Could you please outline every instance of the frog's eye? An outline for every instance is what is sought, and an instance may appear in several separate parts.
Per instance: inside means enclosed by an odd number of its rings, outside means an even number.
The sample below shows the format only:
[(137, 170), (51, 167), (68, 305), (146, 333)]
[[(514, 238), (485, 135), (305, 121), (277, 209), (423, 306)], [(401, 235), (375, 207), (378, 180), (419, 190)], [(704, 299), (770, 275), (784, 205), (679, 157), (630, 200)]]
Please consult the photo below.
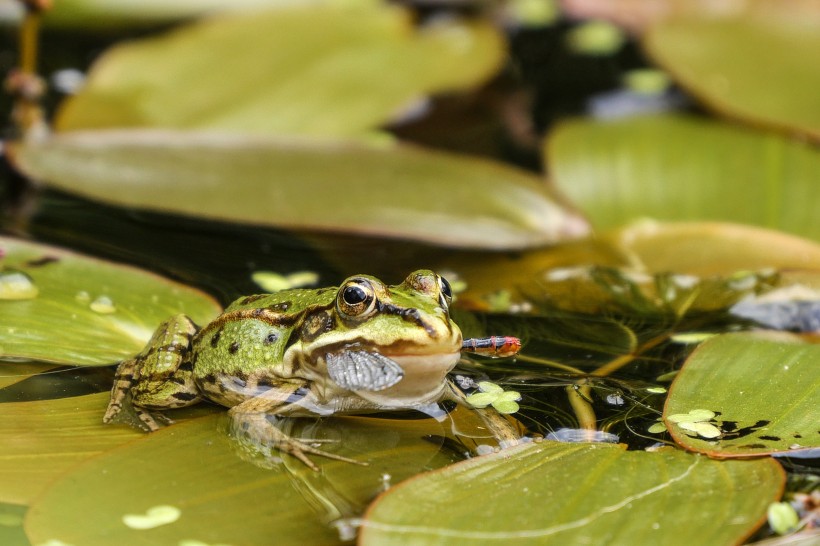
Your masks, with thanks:
[(342, 314), (349, 316), (358, 316), (371, 312), (375, 306), (375, 294), (373, 288), (370, 283), (364, 280), (351, 280), (343, 286), (339, 293), (337, 300), (337, 307)]
[(448, 281), (443, 277), (439, 276), (438, 278), (440, 295), (440, 303), (445, 309), (449, 307), (453, 296), (451, 287)]

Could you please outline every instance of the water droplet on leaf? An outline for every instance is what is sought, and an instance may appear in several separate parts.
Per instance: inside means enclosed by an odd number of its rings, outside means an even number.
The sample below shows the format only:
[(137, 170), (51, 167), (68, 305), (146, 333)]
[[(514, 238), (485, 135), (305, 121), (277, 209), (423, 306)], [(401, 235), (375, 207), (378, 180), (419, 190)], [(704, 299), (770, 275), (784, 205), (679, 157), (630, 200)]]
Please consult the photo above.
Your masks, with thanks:
[(75, 296), (75, 300), (81, 303), (86, 303), (90, 302), (91, 298), (90, 294), (86, 291), (79, 291)]
[(0, 272), (0, 299), (5, 300), (18, 300), (33, 299), (38, 295), (39, 291), (33, 280), (25, 273), (18, 271), (9, 270)]
[(116, 312), (116, 308), (113, 302), (110, 297), (106, 296), (99, 296), (93, 301), (89, 305), (90, 309), (95, 312), (101, 314), (111, 314)]

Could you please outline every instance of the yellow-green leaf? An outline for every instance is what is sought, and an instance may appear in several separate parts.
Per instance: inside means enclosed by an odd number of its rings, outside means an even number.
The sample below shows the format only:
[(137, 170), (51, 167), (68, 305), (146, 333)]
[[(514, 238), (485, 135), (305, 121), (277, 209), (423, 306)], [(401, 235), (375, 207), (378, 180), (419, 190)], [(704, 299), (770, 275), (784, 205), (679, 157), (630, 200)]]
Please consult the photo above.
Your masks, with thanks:
[(820, 150), (813, 146), (778, 135), (740, 128), (729, 124), (683, 115), (661, 115), (606, 122), (579, 120), (564, 124), (553, 133), (547, 144), (549, 167), (556, 185), (587, 213), (595, 226), (603, 228), (618, 226), (638, 218), (651, 217), (661, 220), (723, 220), (773, 228), (820, 240), (820, 215), (816, 214), (816, 203), (820, 202)]
[(98, 394), (38, 402), (0, 403), (0, 437), (4, 438), (4, 448), (0, 456), (0, 501), (21, 504), (27, 504), (42, 492), (47, 485), (63, 472), (79, 462), (143, 435), (139, 430), (121, 426), (103, 426), (102, 419), (109, 393)]
[(820, 49), (820, 17), (799, 17), (795, 14), (778, 14), (779, 2), (771, 2), (774, 9), (762, 14), (750, 12), (735, 17), (697, 17), (673, 18), (650, 28), (644, 39), (647, 51), (684, 86), (717, 112), (754, 123), (800, 133), (820, 141), (820, 103), (817, 99), (817, 90), (820, 86), (820, 72), (817, 68), (817, 53)]
[[(411, 479), (382, 494), (367, 512), (360, 533), (361, 546), (469, 544), (477, 546), (505, 544), (526, 545), (602, 544), (615, 545), (653, 544), (680, 545), (695, 544), (726, 545), (739, 543), (765, 520), (767, 504), (781, 495), (785, 475), (780, 465), (769, 459), (749, 461), (716, 461), (674, 450), (655, 452), (626, 451), (616, 445), (545, 442), (530, 444), (473, 459)], [(480, 518), (475, 517), (477, 506), (482, 506)]]
[(428, 93), (460, 90), (481, 83), (496, 71), (503, 59), (503, 44), (496, 30), (487, 23), (447, 21), (417, 29), (408, 10), (378, 2), (356, 3), (322, 2), (281, 5), (273, 9), (213, 17), (159, 36), (116, 46), (94, 66), (84, 89), (65, 103), (55, 119), (58, 130), (123, 127), (158, 127), (214, 129), (243, 133), (355, 136), (365, 135), (397, 116), (401, 110)]
[[(234, 0), (227, 2), (219, 0), (60, 0), (52, 3), (43, 18), (44, 25), (49, 28), (54, 27), (88, 30), (95, 30), (108, 34), (126, 27), (136, 27), (165, 24), (181, 19), (202, 16), (225, 10), (245, 10), (274, 5), (280, 0)], [(0, 10), (0, 22), (19, 24), (25, 9), (23, 5), (15, 6), (15, 2), (3, 1), (3, 10)]]
[(59, 248), (0, 236), (0, 266), (6, 271), (22, 272), (30, 278), (37, 290), (36, 297), (16, 300), (0, 299), (0, 357), (23, 358), (58, 363), (92, 365), (110, 364), (138, 353), (159, 324), (173, 314), (186, 313), (200, 324), (212, 318), (222, 309), (211, 297), (197, 290), (136, 268), (93, 258)]
[(441, 245), (493, 249), (521, 248), (541, 245), (588, 232), (584, 219), (560, 206), (538, 177), (495, 162), (405, 146), (379, 148), (340, 142), (312, 143), (278, 139), (258, 139), (166, 131), (101, 131), (62, 134), (42, 142), (19, 145), (15, 154), (19, 166), (31, 176), (61, 189), (110, 203), (260, 225), (378, 235), (419, 240)]
[[(664, 412), (668, 427), (674, 439), (688, 449), (706, 453), (713, 457), (740, 457), (757, 456), (774, 452), (789, 452), (799, 449), (820, 447), (817, 426), (817, 413), (820, 406), (820, 375), (817, 370), (820, 359), (820, 345), (802, 342), (799, 337), (783, 333), (736, 333), (715, 336), (699, 346), (686, 362), (671, 386)], [(688, 436), (674, 423), (673, 415), (688, 412), (693, 408), (707, 408), (713, 411), (722, 435), (715, 440)], [(695, 431), (702, 437), (702, 431)]]
[[(317, 473), (291, 458), (279, 464), (275, 457), (256, 457), (229, 437), (221, 427), (228, 418), (224, 413), (168, 427), (78, 466), (56, 481), (31, 505), (25, 526), (32, 543), (39, 544), (51, 539), (84, 546), (177, 544), (197, 540), (208, 544), (255, 545), (329, 545), (341, 542), (332, 522), (345, 530), (343, 518), (356, 516), (376, 493), (414, 474), (452, 462), (457, 456), (439, 450), (439, 446), (423, 439), (427, 435), (446, 435), (446, 428), (433, 420), (327, 419), (317, 423), (309, 419), (295, 420), (289, 433), (298, 437), (331, 439), (339, 441), (322, 444), (324, 449), (369, 462), (367, 467), (317, 458), (322, 470)], [(138, 529), (123, 522), (124, 515), (137, 526), (164, 523), (151, 529)], [(179, 510), (179, 518), (170, 522), (170, 518)]]

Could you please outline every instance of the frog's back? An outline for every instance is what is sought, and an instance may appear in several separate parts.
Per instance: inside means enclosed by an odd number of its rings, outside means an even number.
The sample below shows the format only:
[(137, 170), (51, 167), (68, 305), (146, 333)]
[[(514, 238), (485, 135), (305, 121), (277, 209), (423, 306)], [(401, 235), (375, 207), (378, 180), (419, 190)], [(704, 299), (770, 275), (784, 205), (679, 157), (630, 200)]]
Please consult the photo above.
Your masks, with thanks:
[(233, 311), (243, 310), (264, 309), (284, 315), (297, 315), (317, 306), (325, 307), (333, 304), (337, 287), (316, 289), (292, 289), (266, 294), (262, 294), (240, 297), (229, 305), (225, 311), (226, 314)]
[(276, 386), (277, 382), (294, 379), (294, 370), (284, 360), (285, 350), (298, 339), (298, 330), (305, 317), (315, 310), (325, 309), (334, 304), (335, 288), (315, 290), (294, 289), (275, 293), (242, 297), (233, 302), (220, 316), (200, 330), (193, 342), (193, 364), (196, 381), (209, 399), (229, 407), (258, 394), (262, 390)]

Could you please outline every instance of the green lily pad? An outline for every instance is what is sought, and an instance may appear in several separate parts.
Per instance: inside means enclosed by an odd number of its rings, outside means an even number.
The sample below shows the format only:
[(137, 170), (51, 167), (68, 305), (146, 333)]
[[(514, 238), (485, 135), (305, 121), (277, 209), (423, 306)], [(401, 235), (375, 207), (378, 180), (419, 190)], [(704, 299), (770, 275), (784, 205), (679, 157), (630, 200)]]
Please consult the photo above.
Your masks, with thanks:
[(513, 448), (453, 465), (409, 480), (383, 493), (370, 507), (361, 526), (360, 546), (421, 545), (468, 543), (472, 545), (585, 544), (626, 545), (660, 543), (668, 545), (705, 544), (737, 544), (747, 537), (765, 520), (767, 505), (781, 496), (785, 476), (779, 464), (767, 458), (753, 461), (716, 461), (674, 450), (647, 452), (626, 451), (617, 445), (544, 442)]
[[(323, 420), (319, 423), (308, 419), (296, 420), (297, 429), (288, 432), (297, 437), (332, 438), (339, 441), (322, 448), (370, 463), (367, 467), (316, 458), (322, 469), (319, 473), (288, 457), (283, 464), (251, 457), (220, 430), (220, 419), (228, 420), (225, 413), (166, 428), (80, 465), (59, 479), (31, 505), (25, 527), (35, 545), (54, 539), (86, 546), (118, 544), (140, 545), (177, 544), (184, 540), (197, 540), (210, 544), (252, 545), (257, 544), (339, 544), (338, 533), (326, 524), (332, 521), (357, 514), (375, 493), (416, 473), (451, 463), (457, 456), (439, 451), (439, 446), (421, 439), (427, 434), (446, 434), (446, 428), (430, 419), (417, 421), (353, 418)], [(122, 521), (125, 515), (128, 522), (154, 528), (141, 530)], [(174, 520), (175, 509), (180, 515)]]
[[(672, 384), (664, 411), (665, 421), (675, 441), (688, 449), (705, 453), (713, 457), (746, 457), (820, 446), (817, 427), (817, 412), (820, 407), (820, 376), (817, 372), (820, 359), (820, 345), (802, 342), (799, 337), (783, 333), (732, 333), (713, 337), (702, 344), (688, 359)], [(705, 438), (702, 434), (688, 435), (672, 417), (702, 408), (710, 410), (717, 415), (709, 422), (723, 433), (716, 439)]]
[(779, 2), (769, 2), (776, 5), (771, 11), (762, 14), (750, 12), (734, 17), (701, 17), (673, 18), (651, 27), (644, 40), (647, 51), (685, 87), (717, 112), (757, 124), (796, 132), (820, 141), (820, 105), (816, 91), (820, 86), (820, 73), (817, 69), (817, 52), (820, 48), (820, 19), (798, 16), (782, 9)]
[(24, 358), (48, 362), (85, 365), (107, 365), (136, 354), (142, 349), (157, 326), (171, 315), (184, 312), (200, 324), (212, 318), (222, 309), (211, 297), (197, 290), (136, 268), (97, 259), (55, 247), (0, 236), (1, 273), (11, 271), (24, 273), (37, 289), (37, 295), (26, 299), (0, 299), (0, 357)]
[(461, 90), (477, 85), (495, 73), (503, 59), (502, 38), (489, 23), (446, 21), (417, 30), (408, 10), (378, 2), (288, 4), (242, 14), (224, 14), (185, 26), (161, 36), (116, 46), (94, 66), (83, 89), (64, 103), (54, 121), (58, 130), (128, 127), (194, 128), (269, 135), (360, 136), (368, 134), (428, 93)]
[(629, 256), (638, 270), (653, 273), (673, 272), (704, 277), (719, 275), (725, 277), (735, 276), (739, 272), (757, 271), (766, 269), (787, 270), (820, 270), (820, 243), (773, 230), (723, 222), (658, 222), (645, 220), (636, 222), (606, 233), (604, 239)]
[(30, 546), (23, 529), (23, 519), (26, 511), (26, 507), (20, 505), (0, 503), (0, 543), (9, 546)]
[(219, 11), (258, 8), (272, 5), (277, 0), (234, 0), (228, 3), (217, 0), (197, 0), (193, 2), (185, 0), (141, 0), (137, 2), (124, 2), (120, 0), (61, 0), (52, 4), (51, 8), (44, 13), (44, 24), (48, 27), (56, 27), (88, 30), (95, 29), (108, 33), (117, 28), (164, 24), (181, 19), (212, 14)]
[[(128, 426), (104, 425), (102, 419), (110, 394), (106, 392), (89, 395), (36, 401), (0, 403), (0, 437), (8, 439), (0, 459), (0, 502), (27, 504), (42, 493), (53, 480), (78, 463), (133, 440), (145, 437), (145, 433)], [(209, 404), (201, 404), (193, 407), (175, 411), (172, 416), (175, 421), (183, 421), (215, 412), (224, 413), (220, 408)]]
[(616, 227), (639, 218), (652, 217), (663, 220), (718, 220), (750, 224), (782, 230), (816, 240), (820, 239), (820, 215), (816, 215), (816, 203), (820, 201), (820, 149), (780, 136), (741, 128), (692, 116), (662, 115), (607, 122), (579, 120), (564, 124), (553, 133), (547, 144), (549, 165), (555, 184), (587, 213), (597, 228)]
[(0, 389), (14, 384), (24, 380), (34, 375), (47, 372), (55, 368), (55, 365), (32, 362), (4, 362), (0, 361)]
[(494, 162), (404, 146), (376, 148), (348, 143), (315, 143), (158, 131), (97, 132), (62, 134), (40, 143), (22, 144), (14, 154), (22, 171), (55, 187), (109, 203), (286, 228), (338, 231), (415, 239), (441, 245), (499, 249), (536, 246), (587, 233), (586, 221), (558, 204), (538, 177)]
[(0, 461), (0, 502), (27, 504), (41, 493), (52, 480), (77, 463), (134, 439), (141, 437), (143, 433), (128, 427), (102, 425), (102, 418), (108, 398), (108, 393), (98, 393), (93, 395), (34, 402), (6, 403), (0, 404), (0, 437), (6, 439)]

